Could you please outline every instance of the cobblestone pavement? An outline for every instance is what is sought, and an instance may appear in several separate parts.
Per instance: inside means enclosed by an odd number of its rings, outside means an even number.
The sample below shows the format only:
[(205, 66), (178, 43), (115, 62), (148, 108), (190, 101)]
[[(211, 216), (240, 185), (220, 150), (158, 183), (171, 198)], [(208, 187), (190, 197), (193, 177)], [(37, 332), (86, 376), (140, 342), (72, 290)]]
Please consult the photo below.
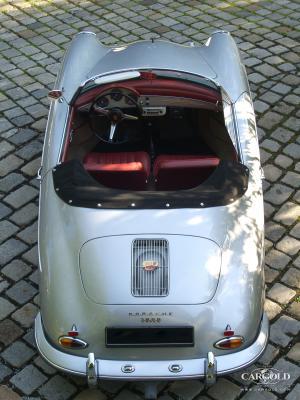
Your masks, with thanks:
[(1, 200), (0, 207), (0, 347), (2, 351), (0, 361), (0, 399), (11, 400), (21, 399), (78, 400), (112, 399), (121, 400), (142, 398), (141, 384), (125, 384), (117, 382), (102, 382), (98, 391), (89, 391), (83, 379), (68, 377), (49, 366), (38, 356), (33, 337), (33, 320), (38, 308), (37, 237), (38, 187), (35, 176), (39, 166), (48, 108), (47, 91), (52, 87), (61, 57), (72, 36), (80, 30), (93, 30), (105, 44), (160, 37), (181, 43), (192, 41), (202, 43), (211, 32), (220, 28), (230, 31), (238, 44), (247, 67), (257, 115), (262, 158), (265, 174), (266, 254), (266, 274), (267, 290), (266, 309), (271, 321), (270, 343), (265, 354), (255, 365), (260, 366), (270, 365), (291, 375), (289, 390), (276, 387), (271, 391), (252, 391), (258, 387), (242, 380), (240, 373), (218, 379), (217, 383), (207, 391), (201, 381), (179, 382), (160, 385), (160, 399), (263, 399), (283, 398), (293, 400), (300, 399), (299, 369), (300, 347), (296, 339), (300, 324), (300, 299), (299, 295), (300, 271), (299, 243), (300, 235), (300, 184), (299, 87), (300, 79), (296, 75), (296, 66), (299, 61), (299, 28), (300, 6), (298, 1), (279, 0), (267, 1), (251, 0), (229, 1), (175, 1), (163, 0), (125, 1), (27, 0), (0, 0), (0, 111), (0, 191)]

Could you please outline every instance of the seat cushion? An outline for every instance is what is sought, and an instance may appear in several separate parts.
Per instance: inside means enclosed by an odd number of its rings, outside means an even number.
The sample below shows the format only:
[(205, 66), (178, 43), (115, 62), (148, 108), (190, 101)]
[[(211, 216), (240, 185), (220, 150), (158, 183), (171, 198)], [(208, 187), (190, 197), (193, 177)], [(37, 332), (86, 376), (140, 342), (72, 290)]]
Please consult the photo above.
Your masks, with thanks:
[(156, 158), (154, 165), (154, 173), (156, 184), (156, 189), (161, 190), (178, 190), (189, 189), (198, 186), (208, 178), (218, 165), (220, 161), (219, 157), (211, 156), (187, 155), (161, 155)]
[(90, 174), (102, 184), (112, 188), (132, 190), (144, 190), (150, 173), (150, 160), (149, 155), (145, 152), (139, 151), (141, 152), (128, 152), (102, 153), (94, 152), (87, 154), (84, 160), (84, 167)]

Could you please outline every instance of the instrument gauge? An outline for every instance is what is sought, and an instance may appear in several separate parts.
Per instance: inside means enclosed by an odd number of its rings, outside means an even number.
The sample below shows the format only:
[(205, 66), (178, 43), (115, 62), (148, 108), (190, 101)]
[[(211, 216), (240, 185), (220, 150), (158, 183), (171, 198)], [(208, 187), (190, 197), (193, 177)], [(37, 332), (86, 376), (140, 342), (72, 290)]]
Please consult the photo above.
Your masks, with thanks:
[(123, 97), (123, 96), (122, 92), (118, 91), (115, 91), (110, 94), (111, 99), (117, 102), (119, 102)]
[(97, 101), (97, 106), (102, 107), (100, 108), (104, 108), (108, 106), (109, 104), (109, 100), (107, 96), (104, 96), (100, 97)]

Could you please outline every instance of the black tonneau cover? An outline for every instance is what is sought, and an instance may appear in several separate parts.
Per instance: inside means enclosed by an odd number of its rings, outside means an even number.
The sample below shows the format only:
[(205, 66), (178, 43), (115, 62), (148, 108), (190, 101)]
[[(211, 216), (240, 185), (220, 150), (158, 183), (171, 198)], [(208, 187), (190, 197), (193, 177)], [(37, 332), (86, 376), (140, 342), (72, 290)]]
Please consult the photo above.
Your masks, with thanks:
[(79, 160), (71, 160), (58, 165), (52, 170), (54, 185), (57, 194), (64, 202), (72, 206), (81, 207), (103, 209), (150, 209), (183, 208), (196, 208), (222, 206), (230, 204), (242, 196), (248, 188), (248, 177), (249, 169), (239, 162), (222, 160), (219, 165), (210, 177), (200, 185), (192, 189), (173, 191), (130, 191), (114, 189), (109, 188), (102, 185), (89, 175)]

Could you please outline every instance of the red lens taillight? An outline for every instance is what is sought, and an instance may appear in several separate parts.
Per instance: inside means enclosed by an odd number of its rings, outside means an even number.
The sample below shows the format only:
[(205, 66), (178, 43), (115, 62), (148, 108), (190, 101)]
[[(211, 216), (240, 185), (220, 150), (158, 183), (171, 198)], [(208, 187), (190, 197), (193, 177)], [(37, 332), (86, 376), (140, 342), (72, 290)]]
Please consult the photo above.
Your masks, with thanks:
[(219, 349), (234, 349), (240, 347), (244, 342), (244, 338), (241, 336), (230, 336), (232, 337), (224, 338), (223, 338), (217, 341), (213, 346)]
[(60, 345), (66, 348), (78, 349), (82, 349), (87, 347), (88, 345), (86, 342), (80, 339), (74, 337), (66, 336), (61, 336), (58, 340)]

